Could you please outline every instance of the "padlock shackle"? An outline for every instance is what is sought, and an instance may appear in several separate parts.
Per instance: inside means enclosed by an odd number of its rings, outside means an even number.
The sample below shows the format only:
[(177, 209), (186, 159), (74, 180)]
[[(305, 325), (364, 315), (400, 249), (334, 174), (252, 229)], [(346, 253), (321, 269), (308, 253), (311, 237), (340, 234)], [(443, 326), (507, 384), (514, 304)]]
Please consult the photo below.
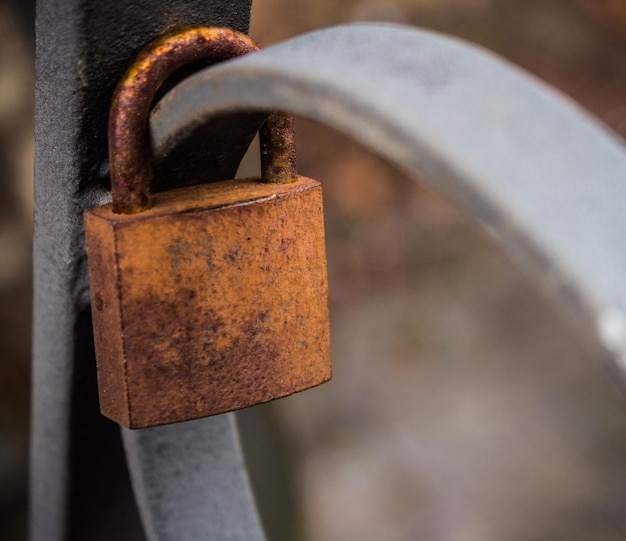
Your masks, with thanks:
[[(110, 110), (108, 135), (111, 184), (114, 212), (125, 214), (137, 213), (150, 208), (150, 188), (153, 176), (149, 147), (148, 122), (151, 104), (157, 91), (166, 79), (181, 67), (200, 60), (222, 61), (258, 50), (258, 45), (247, 35), (227, 28), (213, 27), (198, 27), (160, 38), (143, 49), (117, 85)], [(292, 116), (275, 113), (270, 114), (260, 133), (261, 143), (262, 178), (264, 182), (288, 183), (297, 179)]]

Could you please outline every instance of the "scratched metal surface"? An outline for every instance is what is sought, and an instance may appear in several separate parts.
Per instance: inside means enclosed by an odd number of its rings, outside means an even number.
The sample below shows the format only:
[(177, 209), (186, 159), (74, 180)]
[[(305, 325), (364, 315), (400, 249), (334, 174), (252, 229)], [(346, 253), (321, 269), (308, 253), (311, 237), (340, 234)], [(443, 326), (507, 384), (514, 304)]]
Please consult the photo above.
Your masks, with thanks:
[(358, 24), (314, 32), (192, 76), (167, 94), (151, 118), (155, 149), (166, 149), (194, 125), (229, 111), (282, 109), (336, 128), (393, 163), (415, 178), (423, 179), (484, 227), (556, 302), (612, 362), (621, 375), (626, 367), (626, 289), (622, 283), (626, 267), (626, 214), (622, 211), (626, 195), (626, 152), (622, 143), (574, 103), (528, 74), (481, 48), (435, 33), (389, 25)]

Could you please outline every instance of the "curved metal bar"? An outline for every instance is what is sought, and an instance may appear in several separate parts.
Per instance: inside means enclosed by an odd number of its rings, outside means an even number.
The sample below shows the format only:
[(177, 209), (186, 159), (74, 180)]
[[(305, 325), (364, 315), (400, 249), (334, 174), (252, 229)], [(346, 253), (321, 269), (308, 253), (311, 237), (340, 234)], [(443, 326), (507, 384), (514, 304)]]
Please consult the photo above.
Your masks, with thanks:
[(395, 26), (366, 24), (333, 28), (312, 33), (194, 75), (173, 89), (162, 101), (150, 120), (156, 152), (166, 149), (192, 127), (226, 112), (282, 109), (337, 128), (417, 178), (424, 179), (487, 229), (510, 255), (532, 272), (534, 279), (556, 295), (557, 304), (564, 308), (626, 370), (626, 211), (626, 153), (624, 145), (571, 101), (521, 70), (475, 46), (434, 33)]
[(123, 440), (137, 502), (148, 541), (172, 541), (210, 539), (221, 540), (262, 541), (264, 538), (246, 477), (233, 414), (227, 414), (178, 424), (138, 430), (121, 429)]

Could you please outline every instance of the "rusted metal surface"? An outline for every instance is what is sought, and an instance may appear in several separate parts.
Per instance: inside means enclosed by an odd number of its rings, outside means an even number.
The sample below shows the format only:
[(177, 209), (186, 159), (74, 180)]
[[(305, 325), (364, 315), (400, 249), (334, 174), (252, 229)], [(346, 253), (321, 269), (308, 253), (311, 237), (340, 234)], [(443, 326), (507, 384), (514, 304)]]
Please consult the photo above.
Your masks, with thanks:
[(321, 188), (318, 182), (303, 177), (290, 184), (261, 183), (258, 179), (233, 180), (155, 194), (153, 208), (137, 215), (116, 215), (110, 205), (99, 207), (86, 214), (94, 324), (102, 412), (127, 427), (137, 428), (198, 418), (265, 402), (327, 381), (331, 377), (326, 273)]
[(222, 28), (198, 28), (158, 40), (143, 51), (117, 87), (111, 110), (109, 140), (113, 204), (86, 211), (85, 220), (101, 412), (125, 426), (139, 428), (195, 419), (261, 403), (312, 387), (330, 379), (328, 300), (321, 192), (319, 183), (297, 176), (293, 120), (287, 114), (270, 114), (261, 131), (262, 179), (236, 180), (150, 194), (152, 173), (147, 148), (147, 117), (154, 93), (171, 72), (197, 58), (229, 58), (258, 48), (247, 36)]
[(267, 121), (261, 128), (260, 132), (261, 162), (261, 175), (264, 182), (287, 183), (294, 182), (298, 179), (296, 163), (295, 134), (293, 116), (284, 114), (274, 113), (269, 115)]
[(149, 45), (140, 53), (116, 87), (110, 112), (109, 127), (109, 150), (113, 203), (115, 211), (121, 213), (134, 213), (150, 207), (150, 185), (152, 178), (152, 168), (148, 149), (147, 122), (151, 104), (157, 91), (166, 79), (183, 66), (201, 60), (221, 61), (258, 50), (258, 46), (249, 36), (227, 28), (201, 27), (187, 30), (160, 38)]

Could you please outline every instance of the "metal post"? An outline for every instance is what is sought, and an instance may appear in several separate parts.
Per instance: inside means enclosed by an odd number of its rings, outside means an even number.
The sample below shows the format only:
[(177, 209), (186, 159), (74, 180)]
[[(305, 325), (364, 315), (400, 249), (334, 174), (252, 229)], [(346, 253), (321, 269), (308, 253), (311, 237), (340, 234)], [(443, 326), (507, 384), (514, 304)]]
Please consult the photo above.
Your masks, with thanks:
[[(82, 216), (83, 210), (108, 198), (107, 143), (107, 113), (115, 83), (140, 48), (168, 29), (199, 24), (228, 26), (244, 32), (248, 29), (251, 0), (156, 0), (116, 1), (42, 0), (37, 3), (37, 53), (34, 280), (33, 407), (31, 470), (31, 540), (50, 541), (113, 539), (140, 539), (145, 538), (130, 483), (118, 426), (99, 415), (97, 399)], [(197, 463), (210, 454), (213, 467), (224, 471), (207, 479), (214, 482), (217, 476), (224, 490), (223, 505), (239, 505), (230, 511), (244, 517), (237, 539), (258, 538), (260, 534), (255, 512), (245, 485), (245, 476), (232, 423), (226, 419), (193, 427), (199, 446), (187, 446), (182, 464)], [(200, 155), (194, 164), (202, 169), (207, 180), (233, 175), (253, 129), (248, 125), (230, 130), (228, 139), (235, 144), (214, 149), (224, 159), (203, 164)], [(170, 452), (169, 466), (175, 463), (182, 434), (188, 434), (192, 427), (183, 426), (177, 429), (140, 434), (129, 444), (131, 463), (152, 445), (158, 445), (151, 456), (157, 462)], [(230, 527), (220, 506), (197, 520), (214, 523), (214, 529)], [(167, 537), (146, 527), (149, 539), (193, 539), (178, 528), (179, 537)], [(159, 520), (164, 531), (181, 518), (172, 512)], [(193, 517), (185, 517), (185, 523), (194, 531)], [(178, 490), (184, 490), (183, 478), (177, 476)], [(174, 178), (181, 178), (184, 168), (180, 165)], [(229, 530), (213, 538), (228, 538)]]

